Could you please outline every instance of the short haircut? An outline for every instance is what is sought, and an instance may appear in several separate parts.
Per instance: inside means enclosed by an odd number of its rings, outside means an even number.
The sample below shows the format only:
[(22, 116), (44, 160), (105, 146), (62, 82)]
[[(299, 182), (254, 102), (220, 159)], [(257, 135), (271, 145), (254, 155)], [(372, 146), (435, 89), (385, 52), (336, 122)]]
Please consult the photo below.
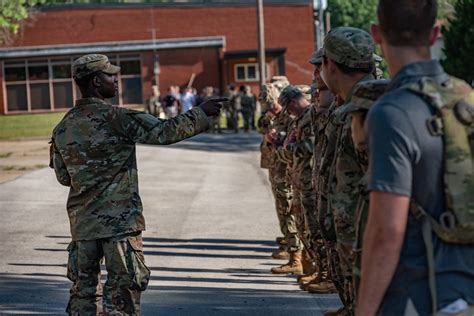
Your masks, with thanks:
[(437, 12), (437, 0), (379, 0), (377, 11), (380, 29), (389, 44), (395, 46), (428, 46), (430, 34), (436, 20)]
[(87, 88), (90, 82), (93, 78), (93, 77), (98, 75), (102, 72), (98, 71), (97, 71), (92, 73), (91, 73), (79, 79), (75, 78), (74, 79), (74, 80), (79, 87), (82, 88)]

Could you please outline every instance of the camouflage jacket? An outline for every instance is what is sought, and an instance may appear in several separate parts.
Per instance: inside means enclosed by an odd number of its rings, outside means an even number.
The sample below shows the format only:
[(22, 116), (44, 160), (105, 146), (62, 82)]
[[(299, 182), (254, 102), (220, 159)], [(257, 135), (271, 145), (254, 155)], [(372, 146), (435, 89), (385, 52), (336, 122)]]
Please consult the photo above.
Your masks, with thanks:
[(311, 112), (311, 120), (312, 128), (314, 136), (313, 151), (313, 176), (314, 184), (316, 185), (321, 162), (322, 158), (323, 151), (325, 147), (326, 138), (325, 135), (325, 131), (329, 118), (330, 108), (322, 108), (312, 107)]
[[(261, 156), (260, 163), (260, 167), (266, 169), (270, 168), (272, 164), (272, 147), (270, 143), (263, 137), (260, 147)], [(271, 125), (271, 120), (267, 115), (263, 114), (259, 119), (257, 123), (257, 131), (261, 134), (265, 134), (270, 131)]]
[(299, 117), (294, 120), (293, 127), (293, 131), (289, 132), (295, 134), (295, 141), (288, 144), (284, 150), (286, 151), (286, 156), (290, 156), (292, 161), (292, 168), (291, 172), (293, 185), (296, 189), (305, 190), (313, 190), (312, 180), (314, 136), (311, 121), (311, 116), (312, 106), (306, 109)]
[(283, 153), (283, 143), (289, 132), (293, 122), (293, 119), (285, 112), (281, 112), (272, 120), (272, 124), (271, 129), (275, 129), (279, 135), (277, 140), (272, 144), (273, 150), (273, 163), (275, 166), (280, 165), (285, 165), (285, 169), (287, 164), (291, 163)]
[(320, 132), (317, 139), (317, 144), (315, 148), (317, 152), (315, 156), (316, 162), (315, 162), (317, 181), (317, 192), (323, 196), (327, 196), (329, 189), (329, 182), (331, 167), (335, 157), (335, 152), (338, 135), (338, 125), (335, 124), (335, 119), (334, 112), (339, 106), (335, 100), (329, 108), (323, 123), (324, 127)]
[[(329, 190), (331, 207), (335, 208), (346, 214), (351, 216), (355, 216), (358, 199), (360, 194), (359, 185), (361, 180), (364, 175), (364, 171), (362, 170), (358, 155), (352, 139), (351, 120), (351, 116), (346, 113), (340, 113), (337, 109), (334, 113), (334, 121), (337, 126), (337, 133), (338, 137), (336, 143), (334, 164), (331, 167), (329, 183), (330, 183)], [(351, 101), (353, 91), (351, 91), (345, 101), (345, 105)], [(360, 82), (367, 80), (373, 79), (370, 75), (363, 78)]]
[(52, 136), (50, 167), (54, 168), (58, 182), (70, 188), (67, 204), (72, 240), (91, 240), (109, 237), (130, 232), (145, 230), (145, 223), (142, 211), (142, 203), (139, 195), (135, 143), (158, 145), (172, 144), (207, 130), (209, 123), (206, 114), (198, 107), (169, 120), (162, 120), (148, 114), (114, 106), (96, 98), (87, 98), (76, 101), (75, 107), (69, 111), (53, 131)]

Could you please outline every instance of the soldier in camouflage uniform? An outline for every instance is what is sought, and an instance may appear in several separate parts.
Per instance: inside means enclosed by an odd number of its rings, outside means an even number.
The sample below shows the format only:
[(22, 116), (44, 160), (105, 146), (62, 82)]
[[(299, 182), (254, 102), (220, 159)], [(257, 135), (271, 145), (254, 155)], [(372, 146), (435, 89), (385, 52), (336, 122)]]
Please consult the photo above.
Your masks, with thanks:
[[(354, 261), (354, 255), (352, 249), (355, 238), (355, 216), (356, 208), (359, 197), (359, 184), (364, 174), (358, 162), (356, 152), (351, 135), (351, 117), (345, 113), (341, 113), (340, 108), (336, 108), (331, 116), (330, 123), (336, 138), (336, 142), (334, 150), (334, 158), (329, 166), (328, 191), (328, 206), (333, 215), (337, 241), (336, 245), (339, 256), (344, 288), (342, 293), (345, 310), (339, 313), (347, 315), (354, 315), (354, 290), (352, 274), (352, 269)], [(374, 44), (370, 35), (362, 30), (350, 27), (338, 27), (330, 31), (324, 41), (322, 76), (329, 89), (340, 97), (345, 104), (351, 101), (354, 87), (358, 82), (373, 79), (374, 61), (373, 56)]]
[[(91, 54), (78, 58), (73, 64), (73, 76), (81, 91), (82, 97), (53, 130), (51, 142), (51, 157), (50, 166), (54, 169), (58, 182), (70, 188), (67, 204), (72, 240), (68, 248), (69, 254), (67, 276), (73, 282), (67, 312), (72, 315), (89, 314), (117, 314), (140, 315), (140, 295), (147, 288), (150, 272), (144, 261), (141, 231), (146, 229), (138, 187), (135, 143), (168, 144), (180, 141), (204, 131), (210, 126), (208, 116), (216, 116), (220, 110), (219, 99), (209, 101), (173, 119), (165, 121), (148, 114), (110, 105), (103, 99), (115, 97), (117, 87), (117, 74), (120, 68), (111, 64), (105, 55)], [(104, 257), (107, 271), (107, 280), (103, 287), (100, 281), (100, 262)]]
[(294, 241), (291, 241), (291, 245), (288, 245), (289, 238), (287, 234), (288, 231), (286, 217), (289, 211), (289, 207), (291, 199), (291, 188), (286, 175), (287, 164), (279, 160), (276, 155), (276, 145), (284, 139), (286, 132), (291, 120), (288, 114), (282, 112), (282, 108), (278, 101), (279, 94), (283, 88), (289, 84), (288, 80), (284, 77), (273, 77), (270, 83), (265, 85), (262, 89), (259, 99), (262, 104), (262, 108), (266, 110), (266, 116), (270, 118), (270, 123), (264, 136), (263, 149), (261, 150), (268, 153), (266, 161), (269, 171), (269, 178), (275, 200), (275, 206), (280, 227), (284, 239), (278, 238), (279, 249), (272, 254), (272, 257), (276, 259), (288, 259), (289, 255), (287, 248), (294, 249)]
[[(258, 98), (262, 109), (262, 114), (257, 122), (257, 131), (264, 136), (263, 137), (260, 147), (261, 156), (260, 163), (261, 168), (270, 170), (274, 165), (274, 155), (271, 143), (265, 138), (265, 134), (269, 133), (272, 127), (272, 119), (274, 118), (274, 114), (270, 110), (273, 106), (273, 98), (272, 94), (275, 87), (271, 84), (267, 84), (262, 87)], [(284, 236), (276, 238), (276, 241), (280, 248), (272, 254), (272, 257), (278, 259), (282, 257), (288, 259), (289, 255), (286, 250), (286, 242)], [(283, 235), (284, 216), (285, 210), (278, 207), (283, 204), (276, 202), (277, 217), (279, 222), (279, 226)], [(273, 181), (269, 172), (269, 180), (273, 187)], [(277, 196), (274, 190), (272, 191), (276, 200)]]
[[(322, 158), (330, 138), (334, 136), (331, 134), (325, 134), (330, 109), (335, 99), (333, 94), (329, 91), (320, 74), (322, 63), (322, 49), (314, 52), (309, 61), (314, 67), (313, 79), (317, 88), (317, 93), (315, 103), (311, 110), (311, 116), (312, 128), (314, 136), (313, 153), (313, 184), (315, 191), (314, 193), (316, 201), (315, 211), (318, 221), (326, 253), (323, 260), (318, 264), (322, 273), (300, 280), (306, 290), (311, 293), (324, 293), (333, 292), (335, 289), (330, 270), (331, 264), (329, 258), (333, 257), (338, 258), (335, 246), (336, 237), (331, 213), (327, 211), (327, 192), (326, 187), (323, 183), (325, 169), (320, 168), (321, 162), (331, 160)], [(338, 262), (338, 260), (332, 260), (334, 267), (334, 262)]]
[[(326, 260), (322, 243), (319, 225), (315, 210), (316, 204), (312, 177), (314, 136), (311, 123), (311, 116), (312, 108), (309, 103), (310, 93), (310, 87), (306, 86), (289, 86), (285, 88), (280, 96), (280, 102), (288, 111), (291, 115), (295, 116), (290, 133), (282, 150), (284, 155), (292, 161), (290, 173), (292, 178), (293, 195), (292, 210), (295, 209), (292, 213), (296, 220), (299, 235), (305, 246), (305, 250), (309, 264), (309, 270), (313, 270), (321, 273), (320, 263)], [(312, 271), (308, 274), (313, 275)]]
[(354, 293), (356, 293), (360, 282), (360, 274), (362, 246), (363, 235), (368, 214), (369, 193), (367, 189), (368, 179), (368, 155), (364, 125), (366, 117), (370, 108), (385, 91), (390, 81), (388, 80), (372, 80), (362, 82), (356, 85), (353, 96), (350, 102), (340, 108), (340, 113), (346, 113), (351, 115), (351, 135), (356, 152), (357, 160), (364, 174), (364, 176), (359, 183), (359, 198), (357, 203), (355, 219), (355, 241), (353, 250), (354, 252), (354, 265), (353, 269), (354, 281)]

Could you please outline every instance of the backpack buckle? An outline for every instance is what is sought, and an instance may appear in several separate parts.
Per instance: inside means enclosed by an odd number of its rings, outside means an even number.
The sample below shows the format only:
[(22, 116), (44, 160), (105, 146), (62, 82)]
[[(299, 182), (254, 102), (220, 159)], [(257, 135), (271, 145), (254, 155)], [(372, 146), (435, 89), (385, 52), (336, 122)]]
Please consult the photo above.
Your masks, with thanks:
[(427, 127), (429, 131), (432, 136), (441, 136), (444, 134), (443, 129), (443, 123), (441, 118), (436, 116), (433, 117), (427, 120)]
[(456, 219), (453, 213), (451, 212), (445, 212), (441, 214), (439, 220), (442, 227), (447, 230), (451, 230), (455, 228), (456, 224)]

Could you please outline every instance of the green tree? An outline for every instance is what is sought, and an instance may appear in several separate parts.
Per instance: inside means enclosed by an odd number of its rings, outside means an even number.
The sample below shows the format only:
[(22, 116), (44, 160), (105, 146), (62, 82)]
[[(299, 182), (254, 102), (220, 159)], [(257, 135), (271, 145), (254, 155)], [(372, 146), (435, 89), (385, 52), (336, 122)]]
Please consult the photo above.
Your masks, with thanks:
[(28, 17), (31, 12), (32, 8), (36, 5), (43, 4), (47, 2), (47, 0), (0, 0), (0, 43), (4, 43), (8, 41), (11, 37), (13, 35), (17, 33), (20, 27), (21, 21)]
[(350, 26), (360, 28), (369, 31), (370, 25), (376, 21), (376, 9), (378, 0), (355, 0), (351, 1), (345, 0), (328, 0), (328, 7), (327, 11), (331, 14), (331, 27), (346, 26)]
[(465, 80), (470, 83), (474, 82), (474, 4), (474, 0), (457, 0), (454, 5), (455, 13), (451, 18), (448, 18), (448, 23), (443, 27), (442, 31), (444, 42), (444, 48), (445, 58), (442, 63), (448, 73)]

